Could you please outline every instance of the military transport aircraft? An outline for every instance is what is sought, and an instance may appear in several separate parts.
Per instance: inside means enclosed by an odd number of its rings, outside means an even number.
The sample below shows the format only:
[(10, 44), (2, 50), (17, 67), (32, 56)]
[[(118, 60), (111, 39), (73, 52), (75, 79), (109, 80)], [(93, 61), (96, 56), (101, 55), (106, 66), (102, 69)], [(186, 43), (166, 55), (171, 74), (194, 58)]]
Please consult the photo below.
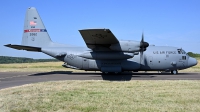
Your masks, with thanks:
[(189, 56), (183, 49), (175, 47), (163, 46), (152, 46), (148, 43), (144, 41), (143, 33), (141, 41), (119, 41), (113, 34), (109, 29), (84, 29), (79, 31), (83, 38), (88, 48), (84, 47), (77, 47), (69, 45), (61, 44), (56, 43), (52, 42), (42, 21), (35, 7), (31, 7), (27, 9), (24, 24), (24, 28), (22, 40), (22, 45), (16, 45), (10, 44), (4, 45), (7, 47), (14, 48), (14, 49), (31, 51), (38, 52), (42, 52), (66, 63), (62, 66), (74, 69), (79, 69), (87, 71), (100, 71), (105, 74), (110, 73), (120, 73), (124, 71), (165, 71), (170, 72), (170, 70), (172, 74), (176, 74), (179, 72), (176, 70), (180, 70), (188, 68), (197, 64), (197, 60)]

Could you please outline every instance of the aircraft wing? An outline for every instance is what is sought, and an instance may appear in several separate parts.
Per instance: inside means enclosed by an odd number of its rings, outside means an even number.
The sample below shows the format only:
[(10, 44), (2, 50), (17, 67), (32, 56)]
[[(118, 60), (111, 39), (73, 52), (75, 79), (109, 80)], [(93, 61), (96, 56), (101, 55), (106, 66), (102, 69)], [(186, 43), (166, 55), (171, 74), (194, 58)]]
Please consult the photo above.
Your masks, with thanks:
[(7, 47), (8, 47), (19, 50), (25, 50), (30, 51), (41, 52), (41, 48), (37, 47), (26, 46), (22, 45), (16, 45), (6, 44), (8, 45), (3, 45)]
[(79, 30), (79, 31), (81, 34), (88, 48), (93, 49), (93, 50), (97, 48), (97, 47), (99, 48), (103, 47), (101, 48), (109, 48), (111, 44), (115, 44), (120, 42), (118, 40), (109, 29), (82, 29), (84, 30)]

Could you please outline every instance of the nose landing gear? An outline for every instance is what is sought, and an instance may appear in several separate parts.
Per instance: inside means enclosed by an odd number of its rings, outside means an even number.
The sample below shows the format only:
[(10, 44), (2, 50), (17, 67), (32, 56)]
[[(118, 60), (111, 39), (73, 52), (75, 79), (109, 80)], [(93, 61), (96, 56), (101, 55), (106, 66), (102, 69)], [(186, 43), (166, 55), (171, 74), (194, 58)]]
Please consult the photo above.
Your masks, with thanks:
[(171, 74), (178, 74), (178, 71), (176, 70), (171, 70)]

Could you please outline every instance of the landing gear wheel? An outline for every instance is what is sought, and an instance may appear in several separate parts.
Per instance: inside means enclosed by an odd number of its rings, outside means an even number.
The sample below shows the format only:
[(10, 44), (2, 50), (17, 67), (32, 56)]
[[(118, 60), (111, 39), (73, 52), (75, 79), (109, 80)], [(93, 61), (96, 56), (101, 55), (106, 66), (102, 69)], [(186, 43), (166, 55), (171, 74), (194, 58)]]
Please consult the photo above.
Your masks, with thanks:
[(176, 70), (171, 70), (171, 74), (178, 74), (178, 71)]

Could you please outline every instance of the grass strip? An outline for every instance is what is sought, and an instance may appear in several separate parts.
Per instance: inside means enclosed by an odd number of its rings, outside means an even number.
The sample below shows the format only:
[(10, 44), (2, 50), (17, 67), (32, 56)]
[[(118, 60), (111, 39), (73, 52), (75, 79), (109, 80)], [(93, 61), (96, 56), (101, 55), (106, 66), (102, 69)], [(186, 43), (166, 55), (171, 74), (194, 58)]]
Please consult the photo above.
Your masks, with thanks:
[(67, 81), (49, 82), (45, 82), (25, 85), (18, 87), (9, 88), (0, 90), (0, 111), (9, 112), (27, 112), (32, 111), (37, 112), (70, 111), (84, 111), (82, 112), (99, 111), (103, 112), (108, 111), (114, 111), (118, 112), (127, 111), (151, 111), (155, 112), (166, 111), (175, 111), (200, 112), (200, 105), (200, 81), (192, 80), (194, 81), (177, 80), (179, 81), (131, 81), (127, 82), (95, 81)]

